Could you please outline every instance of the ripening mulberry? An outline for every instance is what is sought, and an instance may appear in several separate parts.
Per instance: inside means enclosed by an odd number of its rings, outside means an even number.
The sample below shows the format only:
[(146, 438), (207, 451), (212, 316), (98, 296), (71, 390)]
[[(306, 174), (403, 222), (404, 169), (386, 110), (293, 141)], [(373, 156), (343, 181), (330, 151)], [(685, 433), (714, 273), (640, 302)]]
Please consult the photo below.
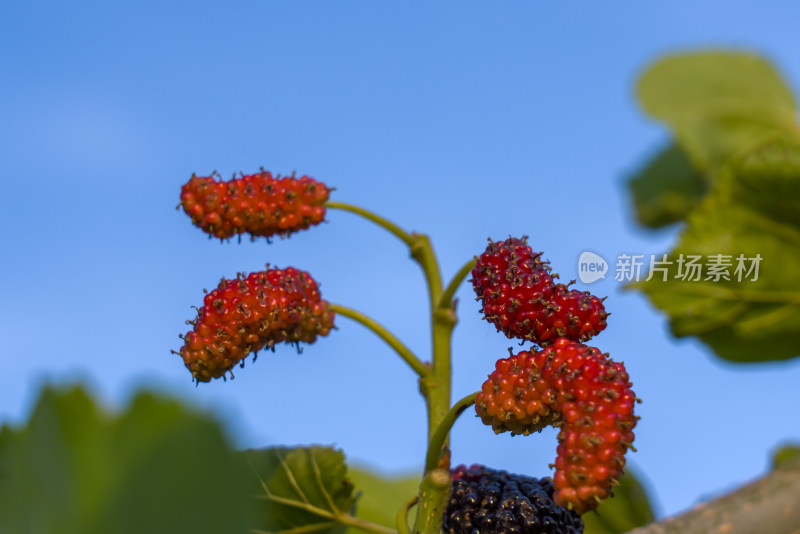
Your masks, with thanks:
[(550, 426), (560, 427), (554, 477), (556, 502), (582, 513), (595, 508), (600, 500), (607, 498), (622, 474), (627, 450), (632, 446), (637, 418), (634, 414), (635, 395), (623, 364), (614, 361), (598, 350), (565, 338), (559, 338), (551, 346), (539, 351), (524, 351), (497, 361), (495, 370), (484, 383), (476, 400), (476, 411), (484, 423), (491, 426), (497, 433), (509, 431), (513, 434), (529, 434)]
[(308, 228), (323, 221), (326, 211), (324, 204), (328, 200), (330, 191), (325, 185), (307, 176), (274, 177), (267, 170), (256, 174), (246, 175), (227, 181), (218, 181), (212, 176), (202, 178), (195, 175), (182, 187), (181, 205), (194, 224), (210, 235), (222, 239), (226, 239), (238, 234), (249, 233), (252, 240), (257, 237), (286, 236), (294, 232)]
[(605, 328), (607, 314), (601, 300), (588, 293), (570, 289), (562, 284), (555, 284), (553, 279), (559, 276), (552, 274), (549, 265), (541, 260), (541, 253), (534, 253), (524, 239), (510, 238), (502, 242), (490, 242), (486, 250), (477, 260), (472, 273), (472, 283), (478, 299), (482, 301), (484, 317), (508, 337), (531, 341), (541, 346), (547, 346), (560, 337), (567, 337), (576, 341), (586, 341)]
[(565, 337), (575, 341), (587, 341), (606, 328), (607, 324), (606, 319), (610, 314), (606, 313), (602, 300), (590, 293), (568, 288), (562, 284), (557, 284), (554, 288), (551, 298), (540, 317), (535, 323), (533, 339), (542, 346), (546, 346), (554, 340), (561, 337)]
[(468, 467), (461, 465), (452, 470), (451, 497), (444, 517), (443, 532), (447, 534), (581, 534), (584, 530), (583, 521), (577, 513), (556, 504), (553, 500), (554, 488), (552, 479), (546, 478), (539, 479), (532, 477), (511, 474), (478, 465)]
[(296, 344), (314, 342), (318, 336), (327, 336), (333, 325), (334, 314), (326, 301), (322, 300), (317, 284), (308, 273), (291, 267), (284, 269), (271, 269), (246, 275), (240, 274), (234, 279), (223, 279), (217, 288), (207, 294), (195, 320), (186, 322), (193, 325), (193, 329), (183, 337), (184, 344), (179, 353), (196, 381), (206, 382), (223, 376), (251, 353), (283, 342)]

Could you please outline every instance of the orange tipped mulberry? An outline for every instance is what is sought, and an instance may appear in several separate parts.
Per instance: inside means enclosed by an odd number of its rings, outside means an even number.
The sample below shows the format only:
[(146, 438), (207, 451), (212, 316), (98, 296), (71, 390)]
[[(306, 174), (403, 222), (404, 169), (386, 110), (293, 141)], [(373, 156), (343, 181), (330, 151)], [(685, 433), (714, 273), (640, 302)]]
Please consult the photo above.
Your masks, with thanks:
[(334, 315), (326, 301), (322, 300), (317, 284), (308, 273), (291, 267), (284, 269), (271, 269), (246, 275), (240, 274), (234, 279), (223, 279), (217, 288), (207, 294), (195, 320), (187, 322), (194, 328), (183, 337), (184, 344), (179, 353), (196, 382), (207, 382), (214, 378), (222, 377), (250, 354), (283, 342), (295, 344), (314, 342), (318, 336), (327, 336), (333, 326)]
[(325, 202), (329, 199), (330, 190), (326, 185), (307, 176), (274, 177), (268, 170), (245, 176), (227, 181), (219, 181), (212, 177), (199, 177), (195, 175), (182, 187), (181, 205), (194, 224), (210, 235), (222, 239), (245, 233), (250, 234), (251, 238), (279, 236), (285, 237), (295, 232), (306, 229), (323, 221), (326, 213)]
[(624, 365), (612, 360), (595, 348), (564, 338), (559, 338), (552, 345), (540, 351), (522, 352), (497, 361), (495, 370), (484, 384), (476, 399), (476, 411), (484, 423), (491, 426), (497, 433), (510, 431), (514, 434), (528, 434), (552, 425), (560, 428), (554, 478), (556, 503), (582, 513), (595, 508), (599, 501), (608, 497), (613, 486), (622, 474), (627, 450), (632, 446), (637, 418), (634, 414), (635, 397)]

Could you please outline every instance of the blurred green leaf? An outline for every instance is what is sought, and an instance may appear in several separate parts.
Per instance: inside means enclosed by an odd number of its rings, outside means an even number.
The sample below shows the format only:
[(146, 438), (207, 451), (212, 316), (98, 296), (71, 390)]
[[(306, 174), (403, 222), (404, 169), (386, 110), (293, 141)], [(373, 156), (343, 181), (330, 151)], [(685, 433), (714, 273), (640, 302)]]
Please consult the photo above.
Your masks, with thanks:
[(707, 191), (707, 183), (702, 174), (695, 170), (685, 152), (673, 143), (654, 157), (629, 180), (628, 184), (633, 200), (636, 216), (641, 225), (652, 228), (658, 228), (684, 220), (700, 201)]
[(638, 94), (646, 111), (653, 116), (667, 122), (688, 115), (702, 115), (715, 108), (748, 109), (750, 105), (772, 110), (778, 116), (794, 113), (796, 108), (794, 96), (782, 77), (768, 61), (753, 53), (726, 51), (708, 51), (681, 53), (668, 56), (652, 64), (641, 76), (638, 87)]
[(794, 123), (775, 124), (767, 117), (756, 118), (725, 110), (721, 110), (701, 117), (688, 119), (676, 123), (674, 129), (676, 137), (698, 168), (709, 170), (717, 169), (733, 158), (744, 154), (749, 150), (768, 140), (784, 138), (798, 137)]
[(772, 469), (778, 468), (800, 457), (800, 444), (787, 444), (783, 445), (773, 452), (772, 459)]
[(171, 534), (185, 533), (245, 533), (248, 505), (244, 490), (245, 472), (229, 448), (217, 424), (206, 417), (186, 410), (177, 403), (145, 393), (138, 395), (126, 412), (116, 417), (102, 412), (83, 390), (59, 391), (47, 388), (43, 392), (26, 427), (17, 429), (4, 426), (0, 432), (0, 532), (27, 534), (139, 534), (143, 532)]
[(646, 492), (635, 476), (628, 469), (620, 481), (620, 486), (614, 489), (614, 497), (603, 501), (594, 513), (591, 512), (583, 515), (585, 526), (585, 534), (622, 534), (640, 526), (646, 525), (654, 521), (654, 514)]
[[(728, 360), (746, 362), (788, 359), (800, 354), (797, 340), (800, 336), (800, 205), (800, 146), (775, 141), (738, 160), (719, 176), (713, 191), (689, 217), (687, 227), (669, 258), (668, 274), (658, 273), (649, 281), (638, 284), (658, 307), (669, 315), (672, 330), (675, 336), (698, 336), (720, 356)], [(729, 280), (709, 278), (706, 269), (698, 282), (677, 278), (681, 255), (686, 259), (692, 255), (701, 256), (705, 268), (709, 257), (723, 254), (731, 264), (728, 270)], [(754, 264), (746, 259), (760, 257), (758, 280), (744, 272), (736, 276), (739, 255), (745, 259), (744, 266), (748, 269)]]
[[(364, 469), (351, 469), (350, 474), (355, 486), (360, 490), (356, 510), (356, 516), (360, 518), (392, 528), (396, 528), (396, 518), (398, 510), (413, 496), (418, 494), (421, 476), (387, 477), (381, 476)], [(350, 529), (347, 534), (354, 534), (361, 531)]]
[(780, 137), (798, 137), (796, 104), (791, 90), (781, 76), (768, 61), (752, 53), (713, 51), (711, 52), (676, 54), (663, 59), (650, 66), (639, 79), (637, 94), (643, 109), (651, 116), (669, 125), (680, 145), (684, 148), (696, 167), (703, 170), (713, 169), (769, 139)]
[(258, 531), (273, 532), (288, 532), (294, 529), (302, 529), (306, 532), (325, 533), (341, 533), (346, 529), (336, 517), (343, 514), (349, 516), (354, 506), (355, 500), (353, 483), (349, 480), (344, 455), (341, 451), (326, 447), (315, 446), (304, 448), (288, 448), (278, 447), (245, 451), (243, 455), (251, 470), (250, 494), (255, 495), (259, 502), (258, 511), (252, 527)]

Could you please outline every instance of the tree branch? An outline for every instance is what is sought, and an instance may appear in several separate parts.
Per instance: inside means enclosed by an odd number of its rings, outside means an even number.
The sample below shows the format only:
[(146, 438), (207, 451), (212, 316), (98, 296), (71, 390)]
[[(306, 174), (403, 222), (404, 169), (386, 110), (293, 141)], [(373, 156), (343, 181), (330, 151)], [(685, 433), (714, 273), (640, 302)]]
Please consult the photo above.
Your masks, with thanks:
[(684, 514), (633, 530), (627, 534), (751, 534), (755, 533), (770, 534), (795, 534), (800, 532), (800, 457), (777, 468), (764, 477), (720, 498), (701, 504)]

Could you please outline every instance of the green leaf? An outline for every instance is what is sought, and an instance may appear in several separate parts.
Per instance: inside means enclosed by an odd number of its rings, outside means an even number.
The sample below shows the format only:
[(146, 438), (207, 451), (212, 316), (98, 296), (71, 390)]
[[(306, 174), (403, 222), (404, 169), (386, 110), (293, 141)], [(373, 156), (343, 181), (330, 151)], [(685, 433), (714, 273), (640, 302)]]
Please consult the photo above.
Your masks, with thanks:
[(43, 392), (26, 427), (17, 429), (3, 427), (0, 433), (0, 532), (15, 532), (27, 534), (176, 533), (245, 533), (248, 506), (244, 491), (245, 473), (229, 448), (217, 424), (206, 417), (186, 410), (175, 402), (144, 393), (137, 396), (128, 410), (118, 417), (103, 413), (83, 390), (59, 391), (47, 388)]
[(737, 165), (733, 167), (728, 194), (731, 202), (744, 205), (760, 216), (773, 220), (782, 227), (774, 229), (783, 234), (791, 230), (800, 230), (800, 154), (800, 143), (793, 143), (785, 141), (776, 141), (750, 153)]
[(779, 116), (795, 113), (796, 107), (795, 100), (791, 90), (781, 76), (769, 62), (755, 54), (744, 52), (720, 51), (677, 53), (652, 64), (641, 76), (638, 85), (638, 94), (644, 108), (651, 115), (667, 122), (684, 116), (705, 114), (708, 109), (725, 108), (746, 110), (753, 106), (760, 106)]
[(772, 455), (772, 469), (778, 468), (792, 461), (797, 458), (800, 458), (800, 444), (785, 444), (778, 448)]
[[(800, 328), (800, 146), (776, 141), (737, 161), (719, 176), (713, 191), (689, 217), (687, 227), (669, 258), (672, 262), (665, 282), (660, 272), (649, 281), (639, 284), (657, 307), (669, 314), (672, 331), (678, 337), (697, 336), (725, 359), (742, 362), (781, 360), (799, 356), (798, 340)], [(728, 273), (730, 280), (708, 278), (708, 271), (703, 273), (699, 282), (678, 278), (678, 259), (698, 255), (706, 267), (709, 257), (723, 254), (731, 263)], [(754, 275), (735, 276), (740, 255), (745, 259), (760, 257), (758, 279), (753, 281)], [(744, 261), (746, 268), (752, 267), (752, 262)]]
[(340, 520), (341, 516), (349, 516), (354, 506), (355, 500), (352, 483), (348, 478), (344, 455), (341, 451), (326, 447), (315, 446), (306, 448), (287, 448), (279, 447), (245, 451), (243, 455), (252, 472), (249, 492), (259, 500), (258, 512), (252, 526), (256, 532), (292, 533), (296, 532), (335, 533), (344, 532), (345, 528)]
[(673, 143), (654, 157), (629, 180), (628, 184), (632, 197), (637, 218), (640, 224), (652, 228), (658, 228), (684, 220), (700, 201), (707, 191), (707, 183), (703, 175), (695, 170), (685, 152)]
[(784, 136), (798, 137), (796, 104), (791, 90), (781, 76), (768, 61), (751, 53), (715, 51), (711, 52), (678, 54), (658, 61), (645, 71), (639, 80), (637, 92), (641, 105), (649, 115), (668, 124), (672, 129), (676, 138), (698, 168), (705, 170), (713, 169), (769, 139)]
[(646, 492), (635, 476), (628, 470), (620, 481), (620, 486), (614, 489), (614, 497), (602, 502), (595, 513), (584, 514), (585, 534), (622, 534), (640, 526), (646, 525), (654, 521), (654, 514)]
[[(356, 516), (363, 519), (392, 528), (396, 528), (396, 517), (399, 510), (410, 498), (418, 493), (421, 476), (386, 477), (375, 474), (365, 469), (350, 469), (352, 479), (359, 491), (359, 496), (356, 511)], [(347, 532), (354, 534), (359, 531), (352, 529)]]
[(739, 114), (737, 110), (716, 110), (703, 116), (676, 121), (674, 125), (675, 136), (687, 152), (696, 166), (701, 169), (713, 170), (767, 141), (784, 137), (799, 137), (794, 123), (787, 122), (779, 124), (772, 122), (769, 116), (755, 117)]

